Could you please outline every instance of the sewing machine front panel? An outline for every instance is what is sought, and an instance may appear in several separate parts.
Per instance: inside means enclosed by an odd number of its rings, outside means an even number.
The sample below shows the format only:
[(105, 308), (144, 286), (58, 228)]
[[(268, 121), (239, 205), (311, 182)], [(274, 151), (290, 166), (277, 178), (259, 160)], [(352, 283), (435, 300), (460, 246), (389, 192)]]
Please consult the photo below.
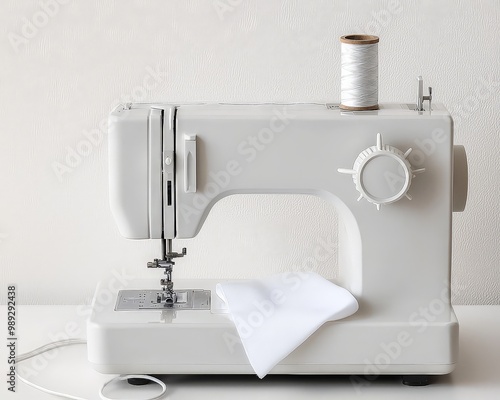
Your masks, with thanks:
[[(113, 211), (122, 235), (133, 238), (158, 238), (159, 208), (163, 203), (163, 233), (166, 238), (190, 238), (196, 235), (213, 205), (224, 196), (243, 193), (313, 194), (333, 203), (346, 227), (345, 243), (342, 260), (345, 279), (340, 283), (358, 297), (361, 303), (366, 300), (375, 313), (388, 319), (408, 317), (408, 312), (441, 297), (449, 278), (450, 268), (453, 159), (453, 135), (451, 118), (442, 106), (434, 104), (432, 112), (419, 112), (404, 104), (382, 105), (378, 111), (347, 112), (323, 105), (306, 104), (286, 105), (185, 105), (181, 106), (143, 104), (117, 108), (110, 119), (110, 176), (113, 183), (110, 195)], [(399, 149), (415, 174), (405, 197), (380, 207), (360, 197), (352, 176), (338, 171), (352, 169), (361, 155), (371, 151), (378, 143), (378, 133), (384, 145)], [(382, 180), (382, 184), (399, 181), (398, 171), (392, 171), (391, 179)], [(163, 133), (163, 154), (158, 149), (158, 133)], [(162, 203), (158, 203), (158, 190), (163, 184)], [(160, 163), (164, 171), (160, 180)]]
[[(414, 168), (426, 168), (427, 172), (411, 182), (412, 203), (402, 200), (385, 209), (389, 214), (398, 210), (422, 212), (422, 207), (434, 207), (438, 203), (450, 203), (452, 136), (452, 124), (450, 116), (444, 111), (435, 111), (430, 115), (412, 111), (405, 104), (368, 112), (342, 112), (319, 105), (203, 105), (199, 106), (180, 106), (177, 111), (176, 124), (177, 229), (176, 238), (187, 238), (195, 236), (212, 205), (222, 197), (237, 193), (296, 193), (313, 194), (328, 197), (327, 193), (334, 195), (354, 212), (373, 211), (364, 201), (357, 204), (357, 194), (351, 180), (338, 173), (338, 168), (350, 168), (361, 151), (375, 144), (378, 132), (382, 134), (385, 143), (403, 150), (414, 148), (408, 159)], [(194, 176), (186, 172), (186, 136), (196, 140), (195, 190), (186, 190), (186, 176)]]
[[(452, 163), (453, 145), (452, 122), (448, 113), (437, 104), (432, 114), (413, 111), (407, 105), (394, 105), (370, 112), (344, 112), (319, 105), (201, 105), (178, 107), (176, 121), (176, 238), (188, 238), (196, 235), (213, 205), (224, 196), (241, 193), (284, 193), (317, 195), (334, 204), (347, 226), (348, 253), (343, 266), (350, 271), (348, 280), (342, 284), (361, 299), (367, 298), (379, 317), (385, 315), (389, 321), (407, 315), (409, 311), (442, 296), (444, 283), (449, 281), (451, 212), (452, 208)], [(380, 210), (364, 199), (358, 201), (359, 195), (350, 176), (337, 172), (341, 168), (351, 168), (360, 153), (376, 144), (378, 132), (382, 135), (383, 142), (404, 152), (412, 148), (407, 158), (413, 170), (425, 168), (425, 172), (415, 175), (408, 192), (411, 200), (405, 197), (394, 203), (381, 206)], [(188, 180), (193, 178), (193, 171), (186, 173), (186, 140), (196, 140), (196, 187), (188, 188)]]

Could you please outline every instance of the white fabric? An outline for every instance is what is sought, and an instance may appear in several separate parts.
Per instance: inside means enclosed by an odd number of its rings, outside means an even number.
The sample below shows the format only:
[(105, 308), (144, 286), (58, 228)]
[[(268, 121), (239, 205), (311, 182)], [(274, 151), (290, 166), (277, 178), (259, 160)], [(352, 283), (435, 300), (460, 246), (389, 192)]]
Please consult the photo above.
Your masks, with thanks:
[(301, 344), (325, 322), (340, 319), (351, 315), (357, 311), (358, 303), (350, 292), (334, 284), (314, 272), (289, 272), (274, 275), (262, 280), (239, 281), (219, 283), (216, 289), (217, 293), (226, 304), (233, 320), (250, 363), (258, 376), (262, 378), (277, 364)]

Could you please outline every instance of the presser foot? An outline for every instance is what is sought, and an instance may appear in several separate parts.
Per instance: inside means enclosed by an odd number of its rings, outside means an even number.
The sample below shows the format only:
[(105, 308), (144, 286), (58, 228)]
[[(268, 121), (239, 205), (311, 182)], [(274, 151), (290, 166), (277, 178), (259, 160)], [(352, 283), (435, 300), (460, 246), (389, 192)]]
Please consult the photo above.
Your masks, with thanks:
[(167, 306), (173, 306), (173, 304), (177, 303), (178, 298), (176, 293), (173, 289), (173, 282), (167, 278), (168, 279), (162, 279), (161, 278), (160, 283), (163, 288), (163, 291), (161, 295), (162, 296), (158, 295), (157, 300), (161, 300), (159, 301), (162, 302)]
[(157, 302), (162, 303), (167, 307), (171, 306), (177, 302), (177, 296), (174, 290), (173, 291), (174, 284), (172, 280), (172, 271), (175, 264), (171, 259), (164, 259), (162, 260), (156, 259), (152, 262), (148, 262), (148, 268), (163, 268), (164, 270), (165, 278), (160, 279), (160, 284), (162, 287), (162, 293), (157, 295)]
[(183, 257), (188, 253), (185, 247), (180, 253), (172, 251), (172, 239), (162, 239), (162, 249), (163, 259), (156, 259), (152, 262), (147, 263), (147, 268), (163, 268), (166, 277), (161, 279), (160, 283), (163, 289), (162, 293), (157, 295), (157, 303), (162, 303), (167, 307), (171, 307), (179, 301), (176, 293), (173, 289), (172, 273), (175, 263), (172, 259)]

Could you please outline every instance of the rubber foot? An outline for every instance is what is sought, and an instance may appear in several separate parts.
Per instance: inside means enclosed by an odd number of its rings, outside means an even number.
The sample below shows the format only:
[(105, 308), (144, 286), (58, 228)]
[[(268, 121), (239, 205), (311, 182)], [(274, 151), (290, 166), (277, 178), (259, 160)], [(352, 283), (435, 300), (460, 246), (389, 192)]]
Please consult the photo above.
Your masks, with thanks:
[(150, 380), (141, 378), (130, 378), (128, 379), (127, 380), (128, 384), (136, 386), (140, 386), (145, 385), (152, 383)]

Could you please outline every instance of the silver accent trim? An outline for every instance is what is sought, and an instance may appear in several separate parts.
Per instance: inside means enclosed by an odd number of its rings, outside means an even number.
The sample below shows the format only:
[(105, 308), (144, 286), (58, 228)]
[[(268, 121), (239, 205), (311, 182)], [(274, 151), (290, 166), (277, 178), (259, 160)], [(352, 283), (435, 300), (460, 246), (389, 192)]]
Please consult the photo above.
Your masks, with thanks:
[(129, 311), (157, 309), (166, 310), (210, 310), (211, 304), (211, 291), (198, 289), (186, 289), (184, 290), (176, 290), (177, 300), (174, 304), (168, 305), (162, 299), (163, 290), (119, 290), (117, 300), (115, 307), (115, 311)]

